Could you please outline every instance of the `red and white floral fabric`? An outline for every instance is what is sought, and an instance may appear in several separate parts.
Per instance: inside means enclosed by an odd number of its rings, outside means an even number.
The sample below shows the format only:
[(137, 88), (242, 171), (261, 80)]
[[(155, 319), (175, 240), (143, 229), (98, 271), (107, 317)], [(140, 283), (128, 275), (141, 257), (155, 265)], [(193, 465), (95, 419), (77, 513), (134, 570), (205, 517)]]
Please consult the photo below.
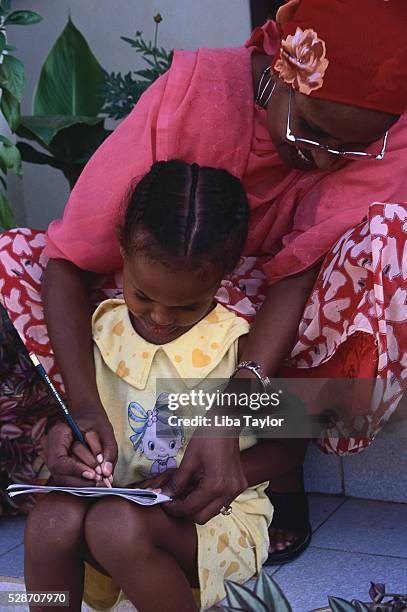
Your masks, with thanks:
[[(402, 395), (407, 374), (407, 204), (375, 203), (370, 206), (367, 220), (344, 234), (327, 255), (316, 283), (308, 301), (299, 327), (298, 338), (290, 359), (280, 372), (279, 376), (311, 378), (369, 377), (375, 380), (369, 413), (348, 415), (352, 420), (352, 431), (356, 429), (361, 434), (353, 438), (340, 436), (349, 424), (337, 423), (318, 444), (326, 452), (343, 455), (360, 451), (367, 446), (395, 410)], [(27, 349), (36, 353), (55, 384), (63, 392), (62, 379), (57, 370), (44, 321), (41, 297), (41, 279), (47, 259), (42, 252), (46, 243), (46, 232), (22, 228), (0, 234), (0, 298)], [(217, 295), (218, 301), (251, 321), (268, 293), (266, 279), (261, 267), (266, 258), (244, 257), (228, 280), (223, 281)], [(122, 273), (112, 275), (99, 278), (93, 289), (92, 302), (95, 306), (107, 297), (122, 297)]]

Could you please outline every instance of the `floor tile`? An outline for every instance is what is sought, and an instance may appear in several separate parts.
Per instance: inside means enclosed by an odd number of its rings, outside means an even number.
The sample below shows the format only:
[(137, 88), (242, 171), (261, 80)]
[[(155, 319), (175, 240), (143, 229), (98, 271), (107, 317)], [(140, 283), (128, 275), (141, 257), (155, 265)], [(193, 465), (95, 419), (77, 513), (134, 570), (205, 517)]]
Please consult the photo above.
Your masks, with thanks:
[(347, 551), (407, 558), (407, 504), (348, 499), (333, 515), (327, 522), (318, 529), (314, 536), (312, 544), (319, 547)]
[(24, 549), (23, 545), (20, 545), (0, 557), (0, 575), (4, 576), (23, 577), (24, 573)]
[(10, 550), (10, 549), (23, 542), (25, 522), (26, 518), (22, 516), (14, 517), (0, 518), (0, 555)]
[(334, 494), (343, 494), (342, 473), (341, 459), (333, 455), (327, 455), (318, 450), (314, 444), (310, 444), (308, 449), (304, 466), (304, 477), (306, 490), (312, 492)]
[(273, 576), (282, 566), (283, 565), (279, 565), (275, 566), (267, 566), (263, 568), (266, 573), (270, 576)]
[(327, 495), (319, 494), (310, 494), (309, 497), (310, 522), (314, 531), (330, 517), (344, 502), (345, 498), (342, 496)]
[(407, 560), (382, 557), (378, 556), (326, 550), (310, 547), (299, 559), (281, 568), (273, 577), (286, 594), (294, 612), (306, 612), (327, 605), (327, 598), (329, 594), (350, 600), (354, 598), (364, 601), (369, 601), (368, 591), (370, 586), (370, 581), (385, 582), (388, 591), (403, 593), (407, 592)]
[(344, 479), (346, 496), (398, 502), (407, 502), (407, 445), (405, 439), (395, 439), (388, 436), (382, 436), (374, 441), (372, 445), (362, 453), (356, 455), (343, 458)]

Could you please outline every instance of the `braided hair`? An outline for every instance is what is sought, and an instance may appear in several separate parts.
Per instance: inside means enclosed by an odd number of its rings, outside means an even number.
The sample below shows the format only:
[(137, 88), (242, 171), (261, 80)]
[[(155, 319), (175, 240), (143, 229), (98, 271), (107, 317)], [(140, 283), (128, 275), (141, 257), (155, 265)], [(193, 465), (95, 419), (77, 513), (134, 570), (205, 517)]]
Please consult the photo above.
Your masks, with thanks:
[(140, 249), (166, 265), (182, 265), (185, 269), (203, 267), (210, 263), (215, 263), (219, 269), (222, 266), (225, 273), (231, 272), (238, 261), (247, 236), (249, 209), (244, 189), (240, 181), (225, 170), (211, 167), (205, 167), (176, 160), (156, 162), (151, 169), (139, 182), (132, 193), (120, 234), (122, 247), (126, 256)]

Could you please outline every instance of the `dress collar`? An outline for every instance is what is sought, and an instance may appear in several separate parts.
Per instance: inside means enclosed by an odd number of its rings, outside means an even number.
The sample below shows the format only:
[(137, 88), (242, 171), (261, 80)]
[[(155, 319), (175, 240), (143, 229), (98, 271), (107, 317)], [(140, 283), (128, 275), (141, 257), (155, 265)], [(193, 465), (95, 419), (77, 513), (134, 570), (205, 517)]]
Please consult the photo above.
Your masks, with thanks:
[[(92, 322), (93, 339), (100, 351), (104, 361), (111, 370), (131, 385), (140, 389), (145, 388), (154, 360), (160, 351), (164, 353), (180, 378), (184, 379), (187, 386), (194, 386), (197, 379), (206, 378), (213, 369), (217, 367), (227, 351), (238, 337), (247, 333), (249, 328), (248, 323), (243, 319), (219, 304), (193, 327), (180, 337), (166, 344), (160, 345), (152, 344), (140, 336), (133, 328), (125, 301), (117, 299), (110, 299), (101, 303), (93, 315)], [(186, 379), (191, 379), (190, 385)]]

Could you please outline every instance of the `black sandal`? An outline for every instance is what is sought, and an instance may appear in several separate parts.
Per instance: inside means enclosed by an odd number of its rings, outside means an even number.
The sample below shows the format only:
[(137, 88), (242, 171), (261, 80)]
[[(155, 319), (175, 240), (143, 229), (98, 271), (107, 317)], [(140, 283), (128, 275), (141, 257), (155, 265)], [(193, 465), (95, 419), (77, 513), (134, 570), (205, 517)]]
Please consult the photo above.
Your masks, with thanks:
[(295, 542), (289, 545), (283, 550), (270, 553), (264, 565), (267, 566), (280, 565), (296, 559), (307, 548), (310, 543), (312, 535), (312, 529), (309, 519), (308, 498), (305, 491), (295, 492), (269, 492), (268, 490), (267, 494), (274, 507), (274, 512), (271, 527), (289, 531), (296, 534), (297, 538)]

